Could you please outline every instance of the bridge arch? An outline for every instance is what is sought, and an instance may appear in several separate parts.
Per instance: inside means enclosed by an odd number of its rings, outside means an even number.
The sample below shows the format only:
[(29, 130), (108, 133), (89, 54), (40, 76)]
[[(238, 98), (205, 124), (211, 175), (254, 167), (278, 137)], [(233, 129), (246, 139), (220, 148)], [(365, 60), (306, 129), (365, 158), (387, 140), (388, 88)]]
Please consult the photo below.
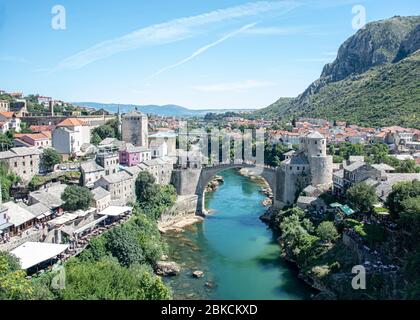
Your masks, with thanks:
[(206, 167), (202, 169), (200, 175), (195, 192), (198, 197), (197, 202), (197, 214), (201, 215), (205, 215), (205, 190), (209, 182), (218, 174), (223, 171), (233, 169), (252, 168), (256, 168), (261, 171), (260, 176), (265, 179), (272, 191), (274, 196), (273, 205), (276, 205), (277, 199), (276, 192), (277, 194), (277, 181), (276, 177), (277, 173), (276, 169), (267, 167), (258, 167), (252, 164), (247, 164), (244, 163), (240, 164), (225, 164)]

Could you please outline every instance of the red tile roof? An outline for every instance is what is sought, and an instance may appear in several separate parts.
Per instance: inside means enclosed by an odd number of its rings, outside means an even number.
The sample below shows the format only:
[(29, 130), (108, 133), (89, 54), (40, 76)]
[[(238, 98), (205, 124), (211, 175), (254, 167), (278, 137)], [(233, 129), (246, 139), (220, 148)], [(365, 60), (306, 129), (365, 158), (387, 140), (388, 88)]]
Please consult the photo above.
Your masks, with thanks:
[(87, 124), (83, 121), (76, 118), (68, 118), (58, 124), (57, 126), (60, 127), (69, 127), (82, 126), (86, 126)]
[(7, 118), (11, 118), (15, 115), (14, 114), (13, 112), (0, 112), (0, 116), (1, 115)]

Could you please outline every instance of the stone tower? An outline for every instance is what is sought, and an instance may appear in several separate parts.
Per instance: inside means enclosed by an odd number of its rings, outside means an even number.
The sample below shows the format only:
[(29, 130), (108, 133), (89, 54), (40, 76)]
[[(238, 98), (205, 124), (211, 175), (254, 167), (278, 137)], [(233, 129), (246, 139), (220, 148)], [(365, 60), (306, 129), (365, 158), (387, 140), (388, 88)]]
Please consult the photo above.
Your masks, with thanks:
[(332, 156), (327, 156), (327, 142), (325, 137), (318, 132), (312, 132), (303, 138), (303, 148), (307, 156), (309, 162), (311, 174), (311, 185), (317, 187), (323, 187), (328, 188), (332, 183), (332, 169), (333, 163)]
[(131, 143), (136, 146), (148, 148), (148, 119), (146, 115), (140, 112), (136, 109), (122, 116), (122, 140), (126, 142)]

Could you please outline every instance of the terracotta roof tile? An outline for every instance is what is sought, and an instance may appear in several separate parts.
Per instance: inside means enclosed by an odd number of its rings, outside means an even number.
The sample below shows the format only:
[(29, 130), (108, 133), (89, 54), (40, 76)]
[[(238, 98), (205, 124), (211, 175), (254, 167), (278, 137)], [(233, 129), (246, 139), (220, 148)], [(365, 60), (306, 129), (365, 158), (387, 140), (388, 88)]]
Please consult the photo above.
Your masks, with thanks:
[(60, 127), (67, 127), (82, 126), (86, 126), (87, 124), (83, 121), (76, 118), (68, 118), (58, 124), (57, 126)]

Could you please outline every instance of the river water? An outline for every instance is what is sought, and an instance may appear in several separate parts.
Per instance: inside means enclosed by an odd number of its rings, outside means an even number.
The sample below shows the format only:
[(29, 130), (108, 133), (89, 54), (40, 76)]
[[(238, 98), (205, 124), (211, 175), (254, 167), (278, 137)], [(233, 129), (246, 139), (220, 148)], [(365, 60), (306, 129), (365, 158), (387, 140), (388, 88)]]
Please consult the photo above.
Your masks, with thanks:
[[(182, 233), (169, 233), (165, 236), (169, 246), (169, 258), (182, 266), (182, 274), (165, 280), (172, 287), (174, 299), (244, 299), (257, 300), (264, 299), (275, 300), (308, 299), (311, 291), (297, 276), (297, 272), (288, 264), (280, 258), (280, 249), (271, 230), (258, 218), (266, 209), (261, 203), (265, 197), (261, 192), (261, 186), (234, 170), (223, 171), (224, 182), (216, 191), (206, 195), (206, 207), (212, 214), (206, 218), (204, 222), (189, 227)], [(192, 272), (197, 270), (204, 271), (204, 277), (197, 279), (192, 276)]]

